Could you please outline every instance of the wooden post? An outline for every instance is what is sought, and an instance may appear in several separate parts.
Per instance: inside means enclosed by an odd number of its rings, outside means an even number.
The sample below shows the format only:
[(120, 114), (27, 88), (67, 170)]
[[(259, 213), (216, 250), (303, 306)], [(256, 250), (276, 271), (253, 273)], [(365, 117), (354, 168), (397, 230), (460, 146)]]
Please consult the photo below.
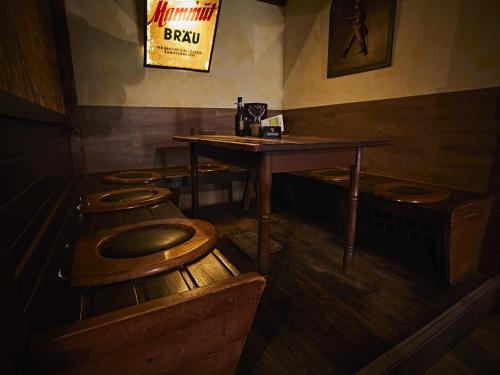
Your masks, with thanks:
[(199, 209), (199, 192), (198, 188), (199, 184), (198, 179), (198, 154), (196, 148), (196, 144), (190, 142), (190, 150), (191, 172), (191, 191), (192, 211), (192, 215), (194, 218), (198, 217)]
[(352, 261), (354, 245), (356, 234), (357, 211), (359, 198), (359, 181), (361, 170), (361, 159), (362, 149), (357, 147), (356, 152), (356, 156), (355, 165), (352, 165), (350, 171), (350, 187), (349, 185), (350, 196), (347, 221), (346, 224), (346, 241), (343, 258), (343, 273), (349, 276), (352, 272)]
[(270, 233), (271, 196), (272, 182), (271, 156), (267, 153), (262, 153), (261, 164), (258, 171), (258, 215), (259, 229), (258, 252), (258, 261), (259, 273), (263, 275), (267, 274), (269, 270)]

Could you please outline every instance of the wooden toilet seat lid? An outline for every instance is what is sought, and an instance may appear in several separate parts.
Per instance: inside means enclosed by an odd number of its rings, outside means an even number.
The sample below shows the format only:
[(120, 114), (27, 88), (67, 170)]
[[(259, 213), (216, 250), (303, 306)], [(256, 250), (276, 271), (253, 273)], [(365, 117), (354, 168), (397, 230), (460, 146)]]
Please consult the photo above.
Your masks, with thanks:
[[(350, 170), (346, 168), (342, 168), (338, 167), (339, 168), (334, 168), (317, 170), (311, 171), (310, 174), (313, 177), (325, 181), (350, 181)], [(364, 176), (364, 172), (361, 172), (360, 176)]]
[[(229, 170), (229, 166), (224, 164), (212, 163), (203, 163), (205, 164), (200, 164), (198, 165), (198, 169), (199, 173), (209, 173), (224, 172), (228, 170)], [(187, 167), (189, 172), (191, 171), (191, 167), (189, 166)]]
[(158, 180), (162, 178), (162, 174), (160, 172), (152, 171), (122, 171), (124, 172), (119, 172), (108, 175), (102, 177), (102, 180), (109, 183), (120, 184), (140, 184), (152, 182)]
[(413, 183), (399, 182), (394, 182), (392, 183), (388, 183), (377, 185), (374, 190), (375, 196), (388, 200), (399, 202), (420, 204), (418, 203), (433, 203), (443, 201), (449, 198), (451, 194), (450, 190), (440, 187)]
[(80, 211), (84, 213), (94, 213), (116, 211), (124, 210), (156, 204), (169, 199), (171, 195), (171, 191), (167, 188), (153, 187), (141, 187), (137, 188), (121, 189), (88, 195), (79, 207)]
[(190, 262), (211, 251), (214, 247), (218, 238), (217, 231), (213, 225), (205, 221), (193, 219), (164, 219), (122, 226), (98, 232), (94, 234), (80, 238), (76, 244), (71, 271), (70, 285), (76, 287), (101, 285), (139, 278), (168, 270)]

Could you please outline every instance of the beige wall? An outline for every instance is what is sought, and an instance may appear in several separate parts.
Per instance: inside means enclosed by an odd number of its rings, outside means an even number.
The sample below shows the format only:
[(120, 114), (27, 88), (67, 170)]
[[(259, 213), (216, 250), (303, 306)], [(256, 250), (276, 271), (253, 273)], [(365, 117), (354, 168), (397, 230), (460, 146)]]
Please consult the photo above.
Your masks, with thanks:
[(284, 96), (284, 108), (288, 109), (409, 96), (496, 86), (500, 83), (500, 0), (398, 0), (392, 67), (330, 79), (326, 79), (330, 0), (288, 0), (285, 15)]
[(237, 96), (242, 96), (246, 102), (260, 101), (268, 103), (270, 109), (282, 109), (283, 97), (283, 46), (284, 16), (281, 8), (253, 0), (226, 0), (222, 2), (222, 7), (210, 73), (143, 68), (142, 31), (139, 31), (136, 0), (66, 0), (72, 51), (79, 105), (117, 106), (232, 108)]

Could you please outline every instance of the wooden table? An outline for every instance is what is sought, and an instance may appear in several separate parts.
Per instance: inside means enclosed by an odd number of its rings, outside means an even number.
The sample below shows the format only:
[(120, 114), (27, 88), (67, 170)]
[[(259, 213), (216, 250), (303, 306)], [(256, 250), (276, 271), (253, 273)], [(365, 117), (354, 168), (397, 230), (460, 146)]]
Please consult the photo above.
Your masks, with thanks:
[(343, 258), (343, 272), (348, 276), (352, 271), (352, 257), (356, 231), (356, 224), (362, 149), (366, 147), (385, 146), (392, 145), (392, 141), (387, 139), (350, 139), (303, 137), (288, 137), (281, 139), (265, 139), (259, 138), (216, 135), (204, 136), (174, 136), (173, 140), (189, 142), (190, 146), (191, 165), (192, 207), (194, 216), (198, 216), (198, 174), (197, 170), (198, 156), (203, 156), (237, 166), (256, 171), (257, 179), (259, 236), (258, 245), (258, 262), (259, 272), (264, 275), (269, 271), (269, 247), (272, 173), (278, 173), (343, 166), (350, 166), (351, 174), (349, 187), (350, 195), (348, 214), (346, 226), (346, 240)]

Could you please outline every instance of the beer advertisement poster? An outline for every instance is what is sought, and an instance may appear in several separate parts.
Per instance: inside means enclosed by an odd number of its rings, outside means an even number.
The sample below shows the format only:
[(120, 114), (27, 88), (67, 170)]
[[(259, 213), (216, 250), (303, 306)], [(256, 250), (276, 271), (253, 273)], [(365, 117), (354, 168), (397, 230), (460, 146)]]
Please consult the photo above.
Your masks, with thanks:
[(152, 67), (180, 69), (208, 72), (210, 67), (217, 26), (222, 0), (208, 0), (204, 1), (188, 0), (146, 0), (145, 41), (145, 67)]

